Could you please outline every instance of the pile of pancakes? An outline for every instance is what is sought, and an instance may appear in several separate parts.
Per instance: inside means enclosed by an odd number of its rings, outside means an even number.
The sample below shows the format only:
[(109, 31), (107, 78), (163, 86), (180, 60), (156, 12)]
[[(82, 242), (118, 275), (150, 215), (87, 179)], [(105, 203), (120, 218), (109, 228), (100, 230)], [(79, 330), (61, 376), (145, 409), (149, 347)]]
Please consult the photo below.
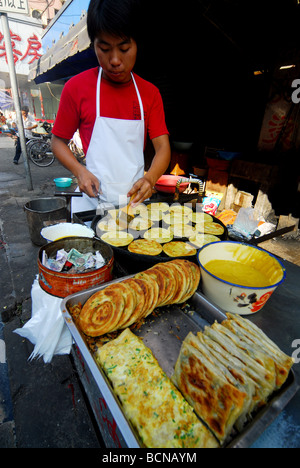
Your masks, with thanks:
[(134, 218), (130, 223), (127, 230), (120, 228), (117, 223), (118, 209), (110, 210), (106, 216), (97, 223), (96, 231), (100, 232), (100, 238), (105, 242), (115, 247), (127, 247), (130, 252), (137, 254), (157, 256), (163, 253), (170, 257), (183, 257), (196, 255), (198, 249), (207, 243), (219, 241), (225, 230), (223, 225), (215, 221), (212, 216), (204, 212), (194, 212), (191, 206), (186, 205), (174, 204), (170, 205), (164, 202), (154, 202), (147, 205), (141, 204), (131, 210)]
[(198, 287), (200, 279), (200, 269), (196, 264), (184, 259), (178, 259), (160, 263), (130, 278), (109, 285), (92, 295), (83, 306), (78, 318), (78, 325), (85, 334), (91, 337), (100, 336), (117, 330), (126, 328), (151, 314), (155, 308), (172, 304), (178, 304), (183, 303), (193, 296)]

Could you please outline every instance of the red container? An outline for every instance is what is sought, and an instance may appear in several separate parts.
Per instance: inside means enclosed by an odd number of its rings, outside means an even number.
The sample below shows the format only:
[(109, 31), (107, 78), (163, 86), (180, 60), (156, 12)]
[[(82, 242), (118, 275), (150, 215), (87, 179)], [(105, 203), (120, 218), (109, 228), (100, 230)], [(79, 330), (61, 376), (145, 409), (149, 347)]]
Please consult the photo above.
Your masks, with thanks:
[[(177, 185), (178, 180), (182, 179), (182, 177), (173, 175), (162, 175), (158, 180), (155, 185), (155, 187), (158, 191), (166, 193), (175, 193), (176, 183)], [(182, 182), (179, 187), (179, 193), (182, 193), (188, 187), (189, 183), (190, 182)]]
[[(39, 283), (42, 289), (46, 292), (57, 297), (63, 298), (74, 293), (93, 287), (112, 280), (112, 271), (114, 259), (113, 252), (110, 246), (106, 244), (99, 239), (82, 237), (68, 237), (50, 243), (42, 247), (39, 251), (38, 257)], [(82, 273), (72, 274), (65, 272), (56, 272), (46, 267), (42, 264), (44, 250), (48, 257), (55, 258), (57, 250), (64, 249), (68, 251), (74, 248), (81, 253), (85, 253), (92, 252), (93, 254), (99, 251), (105, 260), (105, 265), (100, 268), (87, 271)]]

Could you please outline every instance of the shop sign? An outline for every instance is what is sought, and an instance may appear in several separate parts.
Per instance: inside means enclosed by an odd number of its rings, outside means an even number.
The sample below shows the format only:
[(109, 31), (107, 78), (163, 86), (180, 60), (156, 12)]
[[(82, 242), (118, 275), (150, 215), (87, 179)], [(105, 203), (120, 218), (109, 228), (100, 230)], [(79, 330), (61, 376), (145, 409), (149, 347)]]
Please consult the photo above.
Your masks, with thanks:
[(27, 0), (0, 0), (0, 13), (12, 13), (23, 14), (27, 14), (29, 13), (28, 4)]
[[(10, 26), (10, 33), (13, 56), (17, 74), (28, 74), (29, 70), (29, 65), (33, 63), (40, 58), (43, 54), (41, 41), (40, 40), (39, 29), (33, 26), (29, 26), (24, 24), (12, 23)], [(8, 66), (5, 43), (4, 35), (0, 28), (0, 69), (4, 71), (8, 70)]]

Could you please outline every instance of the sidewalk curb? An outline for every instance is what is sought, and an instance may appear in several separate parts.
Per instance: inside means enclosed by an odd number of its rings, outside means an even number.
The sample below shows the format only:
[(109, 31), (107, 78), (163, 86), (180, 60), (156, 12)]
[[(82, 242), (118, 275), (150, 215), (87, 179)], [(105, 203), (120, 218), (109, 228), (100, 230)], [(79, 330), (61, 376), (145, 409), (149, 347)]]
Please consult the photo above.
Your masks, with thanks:
[(8, 366), (6, 356), (6, 347), (5, 343), (3, 329), (4, 331), (4, 324), (0, 321), (0, 379), (1, 383), (0, 392), (0, 448), (16, 448), (15, 441), (15, 426), (13, 412), (13, 408), (10, 390), (10, 386), (8, 372)]

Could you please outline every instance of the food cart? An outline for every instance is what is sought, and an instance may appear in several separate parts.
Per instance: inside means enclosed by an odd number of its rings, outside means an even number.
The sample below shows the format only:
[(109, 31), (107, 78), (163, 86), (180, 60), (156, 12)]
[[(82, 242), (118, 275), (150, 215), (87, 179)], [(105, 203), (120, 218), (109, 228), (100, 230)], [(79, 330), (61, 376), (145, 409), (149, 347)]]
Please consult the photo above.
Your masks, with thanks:
[[(300, 424), (299, 367), (299, 358), (300, 329), (298, 316), (299, 310), (299, 286), (300, 272), (299, 267), (283, 260), (282, 262), (286, 271), (286, 279), (274, 293), (270, 299), (259, 312), (246, 317), (256, 325), (288, 355), (293, 355), (295, 363), (283, 387), (271, 396), (267, 404), (256, 412), (252, 421), (247, 423), (242, 431), (232, 433), (225, 446), (230, 448), (259, 447), (297, 447), (300, 443), (299, 428)], [(143, 447), (135, 429), (124, 413), (122, 406), (105, 374), (94, 359), (93, 353), (75, 322), (70, 311), (73, 305), (84, 303), (91, 295), (107, 286), (106, 284), (80, 291), (63, 299), (61, 308), (64, 319), (74, 339), (72, 353), (77, 370), (89, 400), (106, 448), (132, 448)], [(196, 332), (216, 321), (220, 322), (226, 318), (225, 312), (207, 299), (202, 292), (200, 283), (199, 288), (185, 307), (174, 305), (163, 308), (156, 314), (150, 316), (142, 326), (134, 331), (153, 352), (159, 363), (168, 376), (172, 375), (181, 344), (188, 332)], [(132, 269), (134, 264), (137, 272), (144, 269), (145, 265), (134, 262), (134, 256), (128, 262), (128, 251), (125, 257), (121, 254), (115, 258), (115, 272), (117, 276), (109, 284), (118, 282), (133, 276)], [(95, 214), (89, 214), (91, 220)]]

